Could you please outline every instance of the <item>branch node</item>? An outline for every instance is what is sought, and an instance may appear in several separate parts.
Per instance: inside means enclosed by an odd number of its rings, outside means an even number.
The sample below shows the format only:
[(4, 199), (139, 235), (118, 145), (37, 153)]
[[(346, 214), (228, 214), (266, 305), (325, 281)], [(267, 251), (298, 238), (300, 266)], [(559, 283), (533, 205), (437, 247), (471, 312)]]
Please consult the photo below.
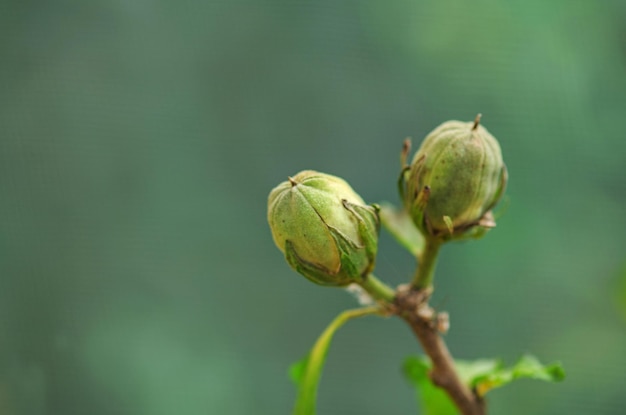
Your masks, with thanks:
[(418, 339), (424, 351), (430, 359), (432, 364), (432, 369), (429, 376), (434, 385), (443, 389), (448, 395), (463, 415), (485, 415), (485, 402), (461, 380), (456, 370), (454, 361), (445, 343), (439, 334), (447, 331), (449, 327), (449, 317), (447, 312), (437, 312), (429, 306), (428, 301), (432, 293), (432, 286), (424, 288), (417, 288), (407, 285), (398, 287), (394, 301), (396, 314), (407, 322)]

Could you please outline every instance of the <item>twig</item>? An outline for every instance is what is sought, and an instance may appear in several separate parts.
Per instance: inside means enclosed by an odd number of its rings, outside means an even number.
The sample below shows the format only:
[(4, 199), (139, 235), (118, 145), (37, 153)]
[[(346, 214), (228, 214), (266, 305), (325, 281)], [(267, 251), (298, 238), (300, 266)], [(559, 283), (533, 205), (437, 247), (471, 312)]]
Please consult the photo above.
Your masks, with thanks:
[(417, 268), (412, 284), (414, 289), (419, 290), (432, 290), (433, 279), (439, 251), (442, 244), (441, 240), (435, 237), (426, 237), (424, 241), (424, 248), (419, 258), (419, 265)]
[(437, 326), (431, 318), (426, 318), (425, 313), (421, 312), (425, 309), (429, 309), (428, 302), (432, 289), (417, 290), (407, 286), (398, 287), (395, 300), (398, 315), (408, 323), (421, 344), (424, 351), (429, 357), (432, 363), (432, 369), (430, 373), (430, 377), (433, 383), (446, 391), (449, 396), (459, 409), (463, 415), (486, 415), (485, 402), (479, 397), (460, 379), (454, 366), (454, 362), (446, 345), (437, 330)]

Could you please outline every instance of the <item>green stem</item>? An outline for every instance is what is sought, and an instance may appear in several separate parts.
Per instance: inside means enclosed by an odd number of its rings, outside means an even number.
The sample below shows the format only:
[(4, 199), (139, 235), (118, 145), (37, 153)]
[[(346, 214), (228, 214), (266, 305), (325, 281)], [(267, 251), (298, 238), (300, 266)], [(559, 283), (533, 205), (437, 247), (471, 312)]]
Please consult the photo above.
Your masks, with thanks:
[(376, 300), (386, 303), (392, 303), (394, 299), (395, 295), (395, 291), (385, 283), (376, 278), (373, 274), (368, 274), (364, 280), (360, 285), (370, 296)]
[(436, 238), (432, 237), (427, 237), (425, 241), (424, 249), (419, 259), (419, 263), (412, 284), (414, 288), (419, 290), (432, 287), (435, 268), (436, 268), (437, 258), (442, 242)]
[(295, 371), (298, 385), (298, 394), (293, 414), (296, 415), (315, 415), (315, 406), (318, 387), (329, 346), (332, 339), (337, 330), (344, 324), (351, 319), (373, 314), (381, 314), (381, 309), (378, 305), (369, 307), (347, 310), (338, 315), (324, 331), (316, 341), (310, 352), (304, 360), (297, 364)]

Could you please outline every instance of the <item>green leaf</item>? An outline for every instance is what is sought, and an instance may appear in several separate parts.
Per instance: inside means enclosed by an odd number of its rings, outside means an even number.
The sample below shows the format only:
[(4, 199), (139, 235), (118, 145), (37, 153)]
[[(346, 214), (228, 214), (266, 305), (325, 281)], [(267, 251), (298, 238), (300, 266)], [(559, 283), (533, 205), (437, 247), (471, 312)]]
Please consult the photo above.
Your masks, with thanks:
[(467, 361), (461, 360), (455, 362), (455, 366), (462, 381), (468, 385), (472, 385), (473, 380), (488, 373), (490, 373), (502, 367), (502, 363), (498, 360), (494, 359), (478, 359), (473, 361)]
[(546, 366), (542, 365), (536, 357), (529, 355), (525, 355), (513, 366), (509, 368), (498, 367), (491, 371), (478, 376), (471, 380), (471, 384), (479, 395), (483, 396), (491, 390), (505, 385), (517, 379), (526, 378), (541, 380), (552, 382), (562, 381), (566, 375), (560, 363), (554, 363)]
[[(492, 359), (481, 359), (473, 361), (456, 361), (455, 366), (462, 381), (471, 387), (481, 397), (491, 390), (505, 385), (518, 378), (528, 378), (554, 382), (563, 380), (565, 375), (561, 366), (558, 362), (547, 366), (542, 365), (535, 357), (526, 354), (512, 367), (505, 369), (501, 361)], [(428, 374), (431, 368), (429, 360), (425, 357), (410, 357), (405, 360), (404, 367), (404, 372), (408, 379), (416, 388), (421, 409), (425, 415), (456, 415), (458, 411), (446, 393), (432, 384)]]
[(290, 377), (298, 387), (298, 393), (294, 410), (294, 415), (314, 415), (317, 390), (323, 367), (330, 343), (336, 331), (344, 324), (351, 319), (368, 315), (381, 313), (380, 307), (368, 307), (344, 311), (338, 315), (324, 331), (317, 340), (307, 356), (290, 366), (289, 373)]
[(297, 385), (300, 384), (307, 366), (309, 358), (309, 355), (305, 356), (305, 357), (294, 363), (289, 367), (289, 376), (293, 383)]
[(418, 396), (418, 402), (422, 414), (427, 415), (454, 415), (458, 414), (456, 407), (443, 390), (435, 386), (431, 381), (428, 374), (430, 370), (430, 362), (424, 357), (410, 357), (405, 360), (403, 370), (405, 375), (408, 379), (416, 388)]
[(405, 209), (397, 209), (389, 203), (383, 202), (380, 206), (379, 216), (383, 225), (392, 236), (406, 249), (412, 254), (417, 257), (421, 254), (424, 246), (424, 238), (413, 223), (411, 218)]

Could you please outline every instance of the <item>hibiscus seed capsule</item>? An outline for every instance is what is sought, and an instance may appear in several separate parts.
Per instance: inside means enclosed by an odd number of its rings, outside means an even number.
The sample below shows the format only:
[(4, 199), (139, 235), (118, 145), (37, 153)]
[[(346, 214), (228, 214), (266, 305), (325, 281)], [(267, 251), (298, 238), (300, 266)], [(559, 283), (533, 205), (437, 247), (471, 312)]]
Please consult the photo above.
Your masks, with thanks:
[(271, 191), (268, 201), (268, 220), (275, 244), (285, 255), (287, 261), (292, 268), (312, 281), (322, 285), (343, 286), (356, 282), (362, 282), (373, 269), (377, 249), (379, 222), (377, 206), (367, 206), (362, 198), (343, 179), (330, 175), (308, 170), (301, 172), (279, 185)]
[(424, 140), (413, 159), (406, 177), (406, 186), (403, 197), (405, 205), (416, 225), (423, 234), (450, 239), (482, 236), (487, 230), (495, 225), (491, 211), (503, 194), (506, 186), (507, 173), (498, 142), (480, 123), (480, 113), (473, 122), (448, 121), (442, 124), (430, 133)]

